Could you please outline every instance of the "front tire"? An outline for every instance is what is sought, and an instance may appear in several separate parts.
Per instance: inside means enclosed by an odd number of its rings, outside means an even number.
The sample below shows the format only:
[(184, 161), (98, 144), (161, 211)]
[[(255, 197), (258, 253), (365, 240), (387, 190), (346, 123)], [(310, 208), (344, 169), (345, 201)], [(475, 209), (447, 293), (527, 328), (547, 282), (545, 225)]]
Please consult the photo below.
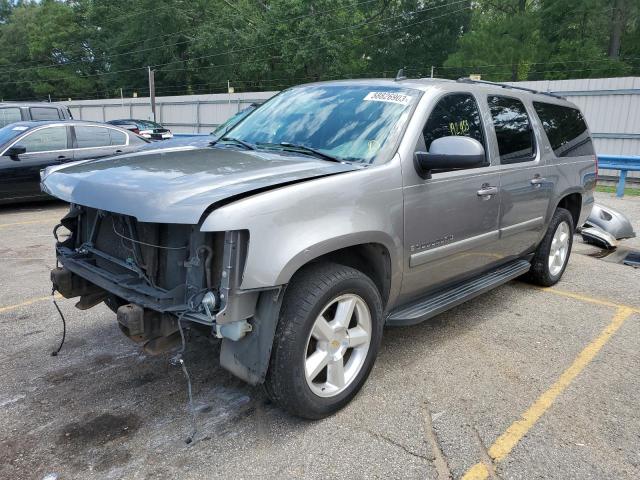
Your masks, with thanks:
[(574, 226), (573, 225), (573, 218), (571, 214), (568, 210), (561, 208), (557, 208), (551, 220), (548, 230), (536, 251), (532, 263), (531, 269), (526, 276), (527, 280), (537, 285), (548, 287), (556, 284), (562, 276), (566, 268), (570, 255), (572, 247)]
[(343, 265), (327, 263), (307, 266), (295, 275), (286, 289), (264, 389), (274, 402), (290, 413), (307, 419), (319, 419), (330, 415), (342, 408), (357, 394), (366, 380), (374, 364), (381, 340), (383, 323), (381, 297), (374, 283), (360, 271)]

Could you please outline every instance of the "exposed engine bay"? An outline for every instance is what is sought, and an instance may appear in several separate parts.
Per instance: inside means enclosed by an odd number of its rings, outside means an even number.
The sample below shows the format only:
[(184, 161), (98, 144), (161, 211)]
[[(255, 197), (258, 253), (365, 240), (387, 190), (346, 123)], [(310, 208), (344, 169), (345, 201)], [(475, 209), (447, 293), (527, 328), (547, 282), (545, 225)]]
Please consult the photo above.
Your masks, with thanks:
[[(67, 298), (81, 297), (76, 306), (84, 311), (103, 302), (116, 313), (121, 330), (131, 339), (145, 345), (145, 349), (151, 353), (159, 353), (178, 341), (179, 321), (191, 321), (210, 328), (215, 336), (237, 341), (253, 329), (248, 319), (254, 315), (259, 292), (238, 290), (248, 243), (248, 231), (220, 232), (201, 232), (197, 225), (167, 224), (140, 222), (133, 217), (80, 206), (74, 204), (55, 230), (58, 267), (51, 272), (54, 288)], [(65, 239), (59, 236), (60, 227), (65, 227), (70, 233)]]

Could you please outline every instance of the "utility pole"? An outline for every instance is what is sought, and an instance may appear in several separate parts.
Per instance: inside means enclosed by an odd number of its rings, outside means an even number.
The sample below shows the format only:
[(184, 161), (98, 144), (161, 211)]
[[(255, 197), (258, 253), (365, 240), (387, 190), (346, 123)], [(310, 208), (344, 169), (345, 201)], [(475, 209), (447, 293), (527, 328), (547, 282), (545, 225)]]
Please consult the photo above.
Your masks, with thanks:
[(124, 103), (123, 90), (124, 89), (120, 88), (121, 100), (121, 105), (124, 106)]
[(149, 94), (151, 107), (153, 119), (154, 123), (156, 120), (156, 112), (155, 91), (155, 81), (154, 77), (155, 71), (150, 69), (152, 68), (148, 65), (148, 72)]
[(434, 78), (434, 67), (432, 64), (431, 69), (430, 77), (433, 78)]

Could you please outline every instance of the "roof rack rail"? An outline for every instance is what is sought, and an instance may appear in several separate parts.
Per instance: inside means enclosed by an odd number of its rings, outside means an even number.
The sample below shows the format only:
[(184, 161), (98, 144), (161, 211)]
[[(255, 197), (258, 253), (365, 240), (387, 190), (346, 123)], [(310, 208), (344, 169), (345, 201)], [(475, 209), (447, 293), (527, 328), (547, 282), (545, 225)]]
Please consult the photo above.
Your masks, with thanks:
[(531, 93), (545, 95), (550, 96), (556, 98), (562, 99), (565, 97), (548, 92), (544, 92), (524, 87), (516, 86), (508, 84), (488, 81), (484, 80), (476, 80), (466, 77), (461, 77), (456, 80), (457, 82), (466, 83), (474, 83), (490, 85), (499, 87), (507, 89), (514, 89), (524, 91)]

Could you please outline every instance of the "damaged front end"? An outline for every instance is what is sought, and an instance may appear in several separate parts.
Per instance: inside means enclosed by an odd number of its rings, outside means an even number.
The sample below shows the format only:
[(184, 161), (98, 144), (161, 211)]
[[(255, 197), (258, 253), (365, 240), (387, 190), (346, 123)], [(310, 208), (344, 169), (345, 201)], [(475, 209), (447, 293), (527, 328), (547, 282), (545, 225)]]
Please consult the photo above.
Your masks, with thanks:
[[(81, 297), (75, 306), (84, 310), (103, 302), (116, 313), (120, 328), (130, 339), (142, 344), (149, 353), (159, 353), (171, 349), (180, 339), (179, 322), (188, 321), (210, 328), (213, 335), (237, 344), (252, 330), (260, 291), (243, 291), (239, 289), (249, 239), (247, 231), (201, 232), (198, 225), (168, 224), (140, 222), (133, 217), (72, 204), (70, 210), (55, 230), (58, 267), (51, 272), (53, 287), (65, 298)], [(258, 383), (264, 376), (262, 367), (248, 373), (233, 371), (251, 383)], [(65, 238), (58, 238), (59, 226), (63, 226), (71, 233)], [(225, 348), (223, 340), (223, 351), (244, 348), (239, 345)], [(238, 370), (238, 366), (223, 365), (232, 370)], [(253, 368), (258, 360), (252, 358)]]

